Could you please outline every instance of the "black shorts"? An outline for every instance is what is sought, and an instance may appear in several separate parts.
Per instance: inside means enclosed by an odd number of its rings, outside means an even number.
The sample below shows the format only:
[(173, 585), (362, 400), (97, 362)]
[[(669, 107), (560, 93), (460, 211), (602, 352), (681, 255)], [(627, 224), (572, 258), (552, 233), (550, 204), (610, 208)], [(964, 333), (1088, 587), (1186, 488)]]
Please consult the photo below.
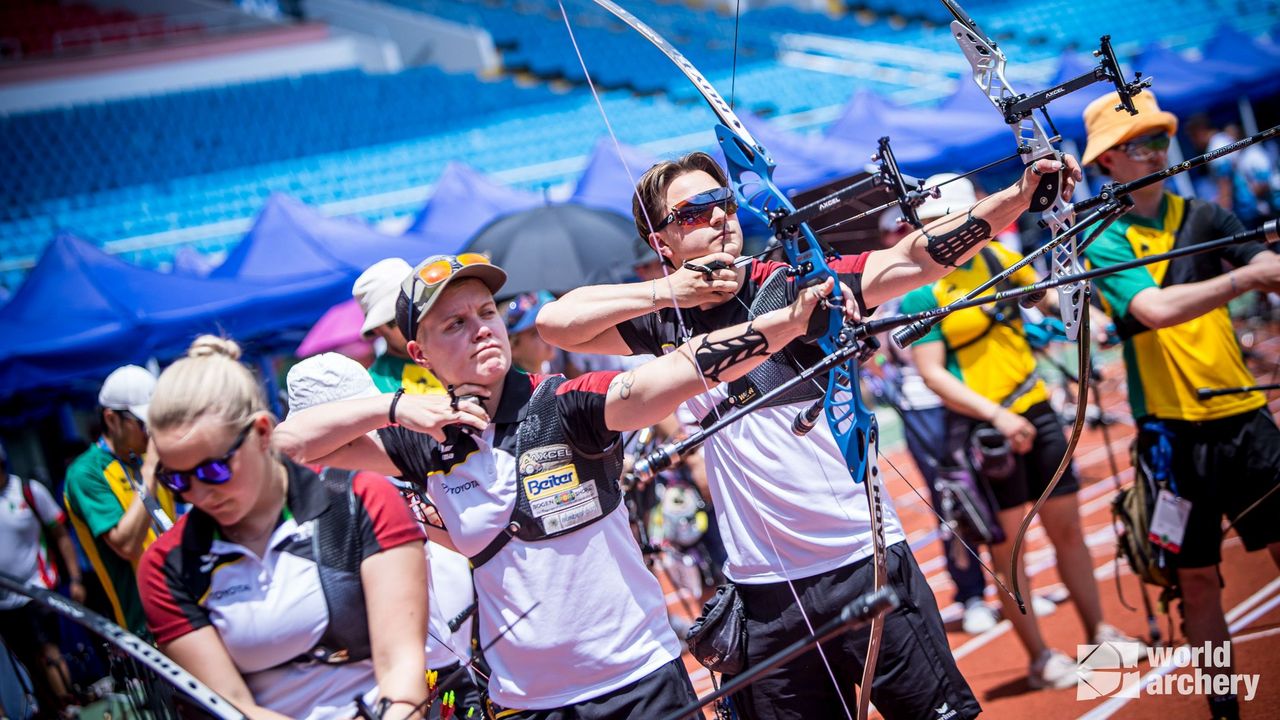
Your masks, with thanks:
[(697, 701), (697, 697), (681, 658), (677, 658), (637, 681), (611, 692), (569, 706), (547, 710), (519, 710), (503, 708), (490, 702), (486, 704), (488, 717), (492, 720), (648, 720), (669, 715)]
[[(897, 591), (903, 604), (887, 615), (871, 695), (876, 707), (887, 720), (914, 720), (944, 716), (951, 720), (975, 718), (982, 710), (955, 663), (932, 592), (904, 541), (887, 548), (888, 581)], [(793, 720), (842, 717), (841, 698), (856, 715), (857, 698), (853, 688), (860, 682), (870, 631), (869, 624), (824, 643), (822, 648), (838, 683), (834, 685), (818, 651), (812, 649), (733, 696), (734, 708), (747, 720)], [(786, 582), (737, 585), (745, 606), (747, 622), (748, 666), (758, 663), (810, 632)], [(869, 558), (820, 575), (793, 581), (796, 590), (814, 628), (835, 617), (846, 604), (874, 588), (874, 564)]]
[[(1009, 477), (989, 481), (999, 510), (1005, 510), (1020, 507), (1039, 498), (1052, 479), (1067, 450), (1066, 432), (1060, 418), (1049, 403), (1041, 402), (1030, 407), (1021, 415), (1035, 427), (1036, 435), (1030, 450), (1025, 455), (1015, 455), (1015, 468)], [(960, 453), (967, 457), (968, 436), (978, 423), (972, 419), (948, 412), (948, 448), (950, 453)], [(1078, 492), (1079, 483), (1073, 464), (1068, 466), (1050, 497), (1057, 497)]]
[[(1201, 422), (1160, 420), (1171, 433), (1172, 459), (1172, 478), (1177, 494), (1192, 503), (1187, 530), (1177, 562), (1180, 567), (1197, 568), (1215, 566), (1221, 561), (1222, 519), (1224, 515), (1232, 521), (1247, 550), (1256, 551), (1280, 540), (1280, 492), (1266, 496), (1280, 481), (1280, 430), (1266, 409), (1259, 409), (1223, 419)], [(1147, 458), (1159, 437), (1157, 432), (1144, 428), (1140, 421), (1136, 450)], [(1247, 511), (1237, 523), (1236, 518)]]

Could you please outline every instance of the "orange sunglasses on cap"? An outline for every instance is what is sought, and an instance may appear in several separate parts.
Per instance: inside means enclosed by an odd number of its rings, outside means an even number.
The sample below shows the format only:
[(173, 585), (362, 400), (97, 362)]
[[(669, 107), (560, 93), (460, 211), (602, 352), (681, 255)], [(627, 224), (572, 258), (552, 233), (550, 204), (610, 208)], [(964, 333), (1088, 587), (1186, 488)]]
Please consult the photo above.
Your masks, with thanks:
[(436, 285), (453, 275), (456, 270), (469, 265), (490, 263), (488, 257), (478, 253), (465, 253), (452, 257), (445, 257), (431, 263), (419, 269), (417, 273), (418, 278), (429, 286)]

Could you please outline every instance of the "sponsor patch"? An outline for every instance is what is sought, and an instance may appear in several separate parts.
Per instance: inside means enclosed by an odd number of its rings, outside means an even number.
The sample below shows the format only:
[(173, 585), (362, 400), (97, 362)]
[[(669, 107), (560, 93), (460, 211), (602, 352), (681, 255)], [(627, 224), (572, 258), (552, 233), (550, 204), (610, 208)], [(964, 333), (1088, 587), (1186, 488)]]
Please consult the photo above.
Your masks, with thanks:
[(572, 452), (567, 444), (551, 444), (528, 450), (521, 455), (517, 464), (520, 474), (526, 476), (531, 475), (569, 464), (572, 459)]
[(575, 464), (568, 464), (538, 473), (525, 476), (522, 480), (526, 496), (531, 502), (545, 498), (551, 497), (558, 493), (570, 491), (579, 486), (579, 480)]
[(594, 497), (584, 502), (540, 518), (545, 532), (549, 534), (565, 531), (584, 524), (599, 517), (603, 514), (599, 500)]
[(530, 512), (536, 518), (591, 500), (598, 500), (598, 493), (595, 481), (588, 481), (571, 488), (566, 487), (546, 494), (538, 499), (530, 498)]
[(213, 601), (220, 601), (228, 598), (232, 596), (251, 591), (252, 587), (249, 584), (241, 583), (239, 584), (234, 584), (226, 588), (217, 590), (210, 593), (208, 597)]

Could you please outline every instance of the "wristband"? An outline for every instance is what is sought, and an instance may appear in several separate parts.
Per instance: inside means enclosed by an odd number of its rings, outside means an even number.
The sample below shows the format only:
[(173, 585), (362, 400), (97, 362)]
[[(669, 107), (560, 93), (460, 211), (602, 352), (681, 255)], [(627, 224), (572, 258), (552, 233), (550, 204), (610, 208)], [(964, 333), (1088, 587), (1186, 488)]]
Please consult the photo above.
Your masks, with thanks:
[(1236, 279), (1235, 278), (1234, 271), (1226, 273), (1228, 278), (1230, 282), (1233, 295), (1239, 295), (1239, 292)]
[(397, 425), (396, 414), (396, 408), (398, 403), (405, 392), (403, 388), (398, 388), (395, 392), (389, 408), (388, 416), (389, 424), (393, 426)]

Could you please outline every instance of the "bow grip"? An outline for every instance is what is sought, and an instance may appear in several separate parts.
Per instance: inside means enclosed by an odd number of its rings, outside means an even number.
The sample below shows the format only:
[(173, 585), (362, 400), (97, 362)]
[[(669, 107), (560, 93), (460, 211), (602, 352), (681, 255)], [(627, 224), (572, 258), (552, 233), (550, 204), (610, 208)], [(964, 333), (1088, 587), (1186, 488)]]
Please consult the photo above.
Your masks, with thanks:
[(932, 329), (934, 322), (930, 319), (926, 318), (910, 324), (891, 333), (891, 337), (895, 344), (900, 348), (905, 348), (923, 338)]
[(1028, 212), (1042, 213), (1051, 209), (1058, 199), (1062, 186), (1065, 169), (1065, 163), (1058, 171), (1041, 175), (1033, 169), (1033, 173), (1039, 175), (1039, 180), (1033, 195)]

